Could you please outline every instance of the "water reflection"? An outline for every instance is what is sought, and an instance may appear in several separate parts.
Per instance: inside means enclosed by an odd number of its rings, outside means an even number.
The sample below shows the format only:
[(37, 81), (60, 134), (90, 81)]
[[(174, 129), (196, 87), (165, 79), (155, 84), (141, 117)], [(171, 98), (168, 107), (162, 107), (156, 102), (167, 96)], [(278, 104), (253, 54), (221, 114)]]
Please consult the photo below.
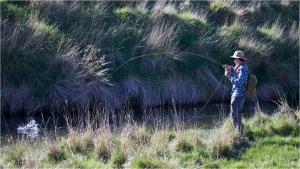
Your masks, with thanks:
[(30, 122), (24, 125), (19, 125), (17, 129), (17, 133), (20, 134), (26, 135), (31, 141), (34, 141), (34, 138), (38, 136), (38, 134), (39, 130), (38, 125), (34, 119), (31, 119)]

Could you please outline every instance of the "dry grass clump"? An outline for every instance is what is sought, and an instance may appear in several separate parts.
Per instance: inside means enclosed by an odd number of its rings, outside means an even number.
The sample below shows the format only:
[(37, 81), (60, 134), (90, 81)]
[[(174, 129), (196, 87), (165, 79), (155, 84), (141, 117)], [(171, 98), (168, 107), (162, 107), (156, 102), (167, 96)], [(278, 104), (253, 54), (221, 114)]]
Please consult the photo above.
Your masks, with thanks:
[(10, 166), (10, 168), (38, 168), (40, 165), (41, 161), (44, 157), (44, 152), (39, 146), (38, 148), (39, 143), (32, 143), (27, 141), (29, 140), (24, 140), (23, 138), (14, 142), (10, 142), (8, 146), (6, 146), (2, 147), (1, 154), (6, 166)]
[(131, 132), (129, 136), (131, 140), (135, 141), (136, 143), (141, 145), (145, 145), (149, 143), (151, 138), (151, 132), (150, 134), (148, 130), (145, 126), (141, 126), (137, 127), (137, 126), (133, 128), (137, 128), (132, 132)]
[(171, 145), (170, 144), (170, 138), (169, 133), (165, 130), (157, 130), (152, 134), (151, 141), (151, 146), (154, 150), (154, 153), (160, 157), (164, 157), (168, 156), (171, 152), (172, 151), (176, 148)]
[(83, 135), (82, 138), (83, 143), (83, 147), (88, 150), (93, 150), (95, 146), (94, 144), (94, 140), (95, 134), (91, 126), (88, 126), (86, 130), (85, 130)]
[(95, 151), (98, 159), (108, 160), (111, 156), (111, 155), (112, 148), (110, 142), (110, 138), (104, 135), (99, 135), (101, 136), (98, 136), (95, 142)]
[(211, 132), (208, 139), (206, 141), (207, 148), (209, 149), (212, 154), (213, 155), (217, 157), (217, 158), (221, 156), (231, 156), (229, 155), (233, 152), (234, 144), (234, 139), (237, 138), (238, 134), (233, 127), (231, 123), (230, 119), (226, 120), (223, 125), (218, 128), (216, 128), (213, 130)]
[(153, 24), (150, 28), (148, 33), (147, 34), (146, 33), (142, 42), (145, 42), (144, 51), (148, 51), (161, 52), (167, 51), (171, 53), (173, 51), (177, 51), (177, 47), (178, 41), (177, 37), (178, 31), (176, 28), (176, 25), (169, 22), (158, 21), (158, 23)]
[[(92, 146), (94, 146), (93, 143), (93, 141), (89, 139), (94, 139), (90, 137), (91, 134), (82, 133), (78, 131), (72, 130), (74, 129), (69, 129), (68, 140), (68, 145), (71, 151), (73, 152), (84, 153)], [(86, 135), (84, 136), (86, 137), (82, 137), (82, 134)]]
[(46, 154), (49, 160), (51, 161), (58, 162), (62, 160), (64, 160), (68, 157), (66, 157), (66, 152), (64, 152), (63, 147), (59, 146), (60, 145), (50, 144), (48, 148), (47, 147), (47, 151)]
[(9, 149), (4, 153), (3, 154), (4, 159), (8, 162), (11, 163), (12, 163), (13, 166), (23, 166), (26, 162), (24, 156), (25, 158), (26, 150), (26, 144), (25, 146), (24, 142), (18, 142), (16, 143), (11, 145)]

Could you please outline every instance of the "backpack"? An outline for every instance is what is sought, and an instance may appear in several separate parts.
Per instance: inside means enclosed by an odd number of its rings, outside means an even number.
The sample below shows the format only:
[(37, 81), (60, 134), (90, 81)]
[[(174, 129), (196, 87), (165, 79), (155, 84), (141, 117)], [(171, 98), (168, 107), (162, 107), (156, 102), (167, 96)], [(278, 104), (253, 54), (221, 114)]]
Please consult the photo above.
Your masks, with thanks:
[(256, 88), (257, 80), (256, 75), (251, 74), (247, 68), (248, 74), (248, 76), (247, 85), (244, 91), (243, 92), (244, 96), (247, 98), (254, 96), (255, 92), (256, 92)]

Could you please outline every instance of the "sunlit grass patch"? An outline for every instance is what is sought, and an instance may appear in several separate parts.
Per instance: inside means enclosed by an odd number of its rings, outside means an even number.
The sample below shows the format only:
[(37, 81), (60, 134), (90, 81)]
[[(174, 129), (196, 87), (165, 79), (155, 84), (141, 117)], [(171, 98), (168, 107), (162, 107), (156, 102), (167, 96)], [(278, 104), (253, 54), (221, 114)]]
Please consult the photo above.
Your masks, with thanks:
[(144, 14), (140, 11), (139, 11), (132, 7), (126, 6), (127, 7), (119, 8), (115, 9), (115, 10), (114, 12), (119, 15), (123, 17), (128, 16), (126, 15), (131, 15), (137, 17), (142, 14)]
[(29, 8), (25, 6), (20, 6), (9, 2), (5, 0), (2, 0), (0, 1), (1, 5), (1, 24), (6, 22), (3, 22), (8, 19), (9, 21), (13, 22), (17, 22), (23, 18), (26, 19), (28, 19), (31, 15), (29, 11)]
[(146, 13), (142, 11), (137, 8), (132, 7), (128, 6), (126, 6), (121, 8), (117, 8), (114, 10), (114, 14), (115, 14), (121, 18), (123, 20), (127, 22), (125, 23), (130, 23), (134, 24), (134, 25), (138, 23), (140, 24), (144, 24), (148, 25), (151, 21), (151, 20), (150, 16)]
[[(249, 119), (243, 119), (243, 123), (245, 126), (245, 135), (250, 138), (248, 139), (254, 140), (261, 137), (268, 136), (272, 136), (276, 135), (283, 136), (298, 136), (300, 128), (299, 127), (299, 119), (297, 116), (297, 111), (291, 110), (285, 101), (282, 101), (279, 106), (279, 108), (275, 114), (269, 115), (266, 114), (262, 112), (258, 109), (254, 116)], [(284, 107), (288, 107), (288, 108), (282, 108)]]
[(188, 24), (193, 24), (191, 25), (196, 24), (194, 25), (198, 24), (202, 24), (200, 25), (205, 26), (207, 24), (207, 20), (204, 18), (199, 17), (197, 14), (190, 12), (183, 12), (176, 14), (176, 18), (177, 17), (182, 21)]
[(266, 24), (262, 26), (257, 27), (257, 32), (264, 36), (265, 36), (273, 40), (282, 40), (282, 39), (284, 35), (284, 29), (285, 27), (278, 21), (274, 23), (270, 26), (269, 24)]
[(238, 167), (247, 168), (270, 168), (268, 167), (275, 168), (300, 168), (299, 157), (299, 139), (296, 137), (289, 137), (273, 136), (271, 137), (264, 137), (259, 139), (254, 142), (250, 142), (250, 148), (246, 149), (244, 153), (240, 157), (236, 159), (226, 160), (220, 160), (219, 166), (223, 168), (234, 168)]
[(221, 36), (227, 36), (225, 37), (236, 39), (244, 33), (248, 32), (247, 31), (247, 26), (240, 22), (241, 21), (236, 20), (232, 25), (223, 25), (221, 28), (220, 32), (219, 32)]
[(206, 14), (198, 14), (198, 12), (187, 11), (185, 12), (181, 12), (175, 15), (175, 18), (177, 22), (176, 26), (177, 25), (179, 32), (178, 36), (179, 36), (180, 41), (179, 41), (181, 44), (190, 46), (194, 44), (194, 43), (198, 38), (197, 36), (198, 34), (206, 29), (207, 23)]

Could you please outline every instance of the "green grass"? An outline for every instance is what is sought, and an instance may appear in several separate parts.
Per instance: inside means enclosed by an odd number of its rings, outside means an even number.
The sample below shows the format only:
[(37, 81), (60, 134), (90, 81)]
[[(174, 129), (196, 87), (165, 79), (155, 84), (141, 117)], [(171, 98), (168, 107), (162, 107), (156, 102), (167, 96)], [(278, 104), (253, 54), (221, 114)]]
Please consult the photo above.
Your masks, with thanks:
[[(269, 93), (261, 93), (257, 96), (270, 96), (275, 95), (274, 90), (263, 90), (262, 87), (270, 87), (277, 86), (294, 95), (298, 95), (299, 79), (298, 75), (299, 69), (299, 51), (298, 44), (299, 2), (229, 2), (214, 0), (216, 1), (174, 2), (116, 2), (39, 2), (29, 1), (23, 2), (1, 1), (1, 61), (2, 67), (1, 76), (3, 84), (1, 90), (9, 92), (8, 88), (21, 89), (23, 85), (31, 89), (25, 100), (31, 100), (27, 107), (47, 106), (59, 108), (65, 99), (83, 96), (79, 99), (82, 104), (94, 99), (92, 95), (84, 95), (89, 92), (101, 97), (100, 89), (114, 93), (111, 97), (107, 95), (96, 99), (103, 100), (107, 103), (120, 102), (115, 106), (125, 104), (133, 100), (138, 100), (137, 104), (146, 105), (142, 100), (156, 100), (156, 90), (161, 92), (159, 98), (164, 98), (163, 93), (168, 93), (162, 84), (168, 79), (179, 82), (188, 79), (189, 83), (184, 84), (184, 88), (194, 88), (198, 91), (204, 91), (205, 87), (217, 86), (223, 73), (222, 67), (204, 59), (181, 54), (179, 52), (191, 52), (206, 56), (224, 64), (234, 64), (229, 57), (237, 48), (244, 51), (253, 73), (258, 75), (259, 92), (265, 91)], [(147, 96), (139, 92), (135, 97), (143, 95), (144, 99), (134, 98), (126, 98), (126, 91), (116, 89), (104, 83), (105, 74), (109, 75), (108, 80), (116, 86), (121, 86), (128, 79), (133, 77), (142, 82), (140, 88), (149, 89)], [(103, 60), (104, 67), (98, 66), (98, 70), (91, 67), (85, 67), (84, 56), (88, 46), (93, 46), (101, 51), (94, 54), (96, 59)], [(178, 104), (192, 104), (206, 101), (206, 97), (195, 97), (187, 102), (185, 96), (174, 91), (173, 95), (177, 97), (176, 100), (186, 100)], [(4, 107), (10, 107), (16, 98), (2, 98)], [(157, 52), (178, 52), (179, 60), (175, 55), (159, 54)], [(215, 96), (216, 100), (220, 100), (224, 94), (218, 90)], [(20, 106), (16, 111), (25, 113), (27, 106)], [(204, 95), (210, 95), (213, 89), (205, 90)], [(161, 99), (155, 103), (165, 104), (166, 100)], [(95, 76), (103, 70), (102, 76)], [(70, 83), (78, 85), (70, 87)], [(225, 86), (228, 91), (230, 86)], [(14, 96), (19, 95), (15, 91)], [(209, 79), (207, 84), (206, 75)], [(148, 88), (145, 84), (153, 88)], [(109, 72), (104, 71), (108, 68)]]
[(224, 160), (224, 158), (217, 163), (220, 168), (300, 168), (299, 161), (299, 151), (300, 145), (299, 138), (295, 137), (269, 136), (271, 137), (263, 137), (258, 139), (254, 141), (249, 142), (249, 148), (245, 150), (245, 151), (242, 155), (235, 159)]
[(278, 111), (271, 115), (264, 114), (257, 109), (255, 115), (251, 117), (243, 118), (243, 122), (245, 135), (248, 139), (240, 142), (239, 137), (233, 128), (230, 119), (228, 118), (213, 129), (189, 128), (173, 129), (165, 127), (149, 127), (137, 125), (134, 121), (123, 126), (114, 131), (107, 128), (100, 128), (93, 130), (89, 127), (83, 130), (77, 131), (70, 129), (68, 135), (62, 136), (54, 136), (58, 139), (46, 139), (37, 140), (32, 143), (22, 139), (14, 141), (11, 140), (8, 145), (4, 145), (0, 150), (3, 155), (0, 160), (4, 167), (14, 167), (19, 168), (28, 167), (32, 168), (36, 167), (51, 168), (57, 166), (69, 168), (96, 168), (100, 167), (109, 168), (121, 168), (125, 166), (129, 168), (200, 168), (198, 167), (210, 168), (299, 168), (299, 151), (300, 147), (299, 134), (299, 110), (289, 109), (280, 104)]

